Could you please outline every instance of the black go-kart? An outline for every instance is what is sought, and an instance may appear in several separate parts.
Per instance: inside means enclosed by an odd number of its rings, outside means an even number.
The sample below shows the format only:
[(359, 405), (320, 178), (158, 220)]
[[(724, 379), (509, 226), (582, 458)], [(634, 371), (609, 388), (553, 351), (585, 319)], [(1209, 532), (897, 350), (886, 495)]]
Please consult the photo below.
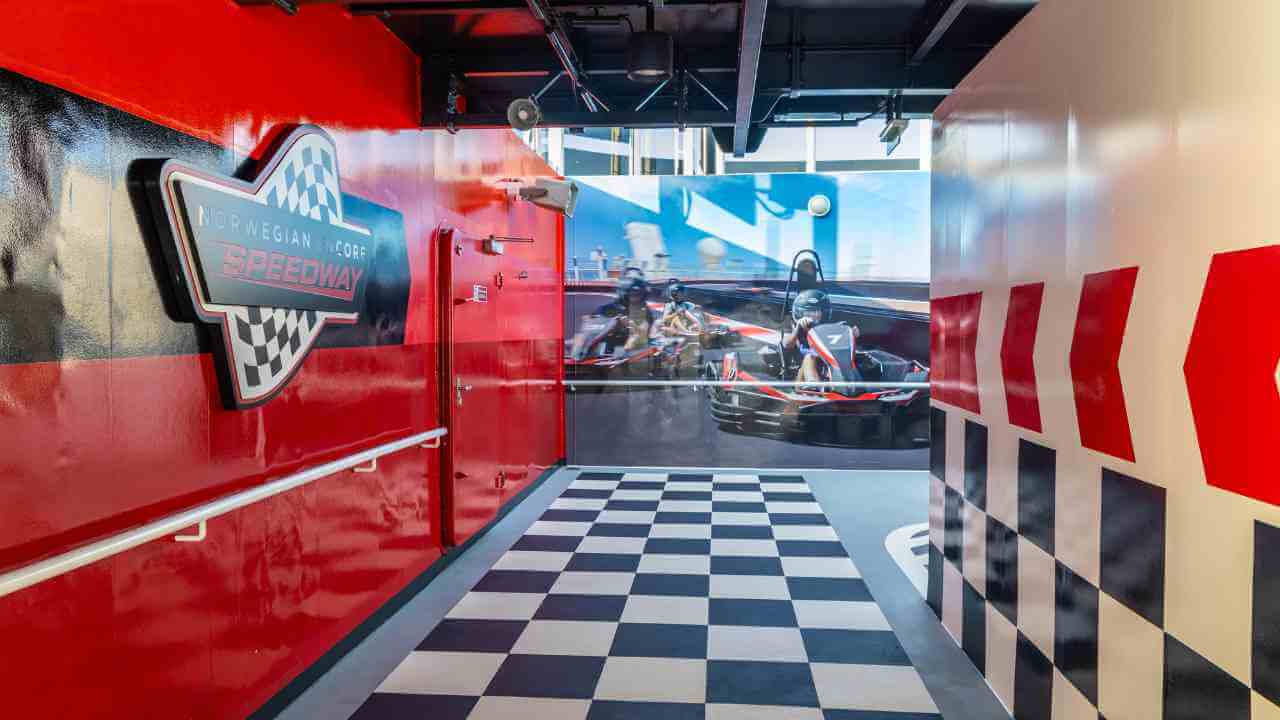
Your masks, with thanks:
[[(858, 349), (853, 328), (841, 321), (812, 326), (807, 334), (813, 350), (821, 360), (823, 382), (808, 386), (774, 386), (778, 383), (795, 383), (800, 366), (799, 352), (785, 352), (780, 345), (768, 344), (753, 355), (727, 351), (719, 364), (705, 362), (701, 375), (707, 382), (710, 413), (722, 430), (816, 445), (873, 448), (908, 448), (926, 445), (929, 440), (929, 390), (925, 388), (879, 388), (872, 386), (848, 386), (840, 383), (928, 383), (930, 368), (877, 348)], [(816, 253), (801, 251), (793, 262), (792, 277), (801, 255), (810, 253), (821, 272)], [(784, 302), (784, 319), (791, 293), (790, 277)]]

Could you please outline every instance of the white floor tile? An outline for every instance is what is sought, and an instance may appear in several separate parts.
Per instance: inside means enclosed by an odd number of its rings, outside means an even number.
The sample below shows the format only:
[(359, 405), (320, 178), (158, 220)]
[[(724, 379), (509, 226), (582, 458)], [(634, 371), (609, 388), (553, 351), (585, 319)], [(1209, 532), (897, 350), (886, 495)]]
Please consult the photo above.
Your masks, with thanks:
[(503, 555), (492, 568), (498, 570), (520, 570), (561, 572), (566, 566), (574, 553), (567, 552), (519, 551), (513, 550)]
[(524, 620), (531, 619), (543, 601), (543, 595), (538, 593), (470, 592), (449, 611), (447, 617), (455, 619)]
[(588, 553), (641, 554), (645, 546), (646, 538), (619, 537), (594, 536), (584, 537), (577, 549), (578, 553)]
[(758, 482), (758, 476), (749, 474), (733, 474), (717, 473), (713, 475), (713, 481), (718, 482), (743, 483), (754, 483)]
[(857, 601), (794, 600), (793, 604), (800, 628), (866, 630), (892, 630), (877, 603)]
[(628, 598), (621, 618), (621, 622), (634, 623), (680, 624), (689, 625), (707, 625), (709, 618), (709, 603), (707, 598), (695, 597), (660, 596), (641, 596), (633, 595)]
[(667, 482), (667, 473), (625, 473), (621, 481), (628, 482), (638, 481), (643, 482)]
[(595, 490), (615, 490), (619, 481), (589, 480), (574, 480), (569, 487), (572, 489)]
[(597, 517), (595, 523), (652, 524), (656, 513), (652, 511), (603, 510)]
[(609, 657), (606, 663), (595, 692), (595, 699), (665, 702), (705, 703), (706, 677), (706, 660), (691, 659)]
[(628, 595), (634, 578), (634, 573), (608, 572), (562, 572), (550, 590), (552, 594)]
[(669, 482), (666, 487), (667, 490), (682, 491), (709, 492), (713, 490), (713, 484), (710, 482), (685, 482)]
[(780, 493), (796, 493), (801, 494), (810, 493), (811, 489), (806, 484), (796, 483), (761, 483), (761, 488), (763, 492)]
[(770, 525), (770, 520), (768, 514), (764, 513), (730, 512), (712, 512), (712, 525), (736, 525), (765, 526)]
[(468, 716), (468, 720), (532, 720), (544, 718), (553, 718), (557, 720), (584, 720), (590, 708), (590, 700), (583, 700), (552, 698), (503, 697), (488, 696), (481, 698)]
[(641, 557), (637, 572), (644, 573), (709, 575), (710, 571), (710, 557), (703, 555), (680, 555), (646, 554)]
[(815, 502), (782, 502), (774, 501), (766, 503), (766, 508), (769, 513), (782, 514), (821, 514), (823, 512), (819, 504)]
[(788, 577), (855, 578), (860, 576), (856, 567), (849, 558), (804, 557), (782, 557), (781, 562), (784, 574)]
[(708, 513), (712, 511), (712, 505), (711, 501), (688, 500), (661, 500), (658, 506), (658, 512), (685, 512)]
[(527, 625), (513, 647), (511, 653), (547, 655), (580, 655), (601, 657), (609, 655), (616, 629), (616, 623), (607, 622), (554, 621), (546, 620), (534, 620)]
[(609, 499), (614, 500), (651, 501), (659, 500), (662, 494), (662, 490), (615, 490)]
[(429, 652), (415, 651), (408, 655), (377, 688), (377, 692), (460, 695), (481, 695), (507, 656), (502, 653), (444, 652)]
[(730, 704), (707, 704), (706, 709), (706, 720), (823, 720), (822, 711), (816, 708), (810, 708), (779, 706), (744, 705)]
[(733, 575), (712, 575), (710, 579), (710, 598), (764, 599), (788, 600), (790, 596), (786, 578), (777, 576)]
[(557, 536), (585, 536), (592, 526), (592, 522), (536, 521), (525, 534), (530, 535)]
[(778, 557), (778, 549), (774, 540), (768, 539), (711, 539), (711, 554), (715, 556), (737, 556)]
[(776, 540), (838, 540), (839, 538), (832, 527), (821, 525), (775, 525), (773, 529), (773, 534)]
[(665, 524), (653, 524), (648, 537), (656, 538), (711, 539), (711, 526), (707, 524)]
[(823, 708), (911, 713), (937, 713), (936, 706), (914, 668), (909, 666), (889, 666), (811, 663), (811, 668), (820, 702)]
[(605, 499), (581, 498), (558, 498), (550, 505), (550, 509), (591, 510), (603, 510), (608, 501)]
[(795, 628), (710, 626), (708, 637), (708, 659), (719, 660), (768, 661), (775, 662), (804, 662), (808, 660), (800, 630)]
[(764, 502), (764, 497), (762, 492), (742, 491), (728, 491), (714, 490), (712, 496), (712, 500), (716, 502), (754, 502), (759, 503)]

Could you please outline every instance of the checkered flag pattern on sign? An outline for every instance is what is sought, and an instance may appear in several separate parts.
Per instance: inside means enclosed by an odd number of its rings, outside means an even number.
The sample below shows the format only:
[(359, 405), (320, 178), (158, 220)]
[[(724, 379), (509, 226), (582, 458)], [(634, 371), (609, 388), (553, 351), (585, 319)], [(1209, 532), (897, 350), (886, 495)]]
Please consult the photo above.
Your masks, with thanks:
[(317, 311), (274, 308), (232, 308), (231, 315), (234, 319), (233, 347), (237, 361), (240, 365), (242, 381), (250, 388), (272, 387), (293, 369), (303, 349), (309, 346), (311, 341), (319, 331), (319, 320)]
[[(264, 307), (230, 308), (231, 324), (231, 343), (244, 395), (252, 397), (278, 385), (294, 370), (322, 328), (325, 313), (312, 310)], [(334, 155), (326, 141), (317, 136), (306, 136), (288, 153), (260, 191), (269, 204), (321, 222), (340, 224), (343, 216)]]

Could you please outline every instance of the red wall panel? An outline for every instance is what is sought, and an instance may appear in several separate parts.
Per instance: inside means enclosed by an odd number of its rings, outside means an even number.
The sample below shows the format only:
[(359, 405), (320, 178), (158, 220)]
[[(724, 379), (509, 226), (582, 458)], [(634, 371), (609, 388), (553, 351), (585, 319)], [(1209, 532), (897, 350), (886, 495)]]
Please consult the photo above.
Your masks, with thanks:
[[(32, 3), (8, 9), (0, 31), (0, 65), (244, 155), (258, 156), (271, 137), (297, 122), (316, 122), (332, 134), (338, 147), (343, 191), (401, 213), (412, 279), (403, 345), (316, 349), (279, 397), (248, 412), (222, 410), (210, 355), (175, 353), (0, 365), (0, 413), (5, 429), (0, 476), (20, 481), (0, 483), (0, 570), (21, 564), (247, 486), (440, 424), (438, 261), (431, 239), (440, 223), (539, 239), (496, 261), (510, 279), (526, 268), (530, 275), (510, 290), (525, 296), (507, 327), (525, 365), (512, 368), (530, 402), (503, 422), (519, 439), (505, 459), (527, 482), (563, 455), (561, 390), (551, 384), (560, 373), (562, 223), (557, 215), (525, 205), (511, 206), (493, 179), (551, 173), (507, 130), (452, 136), (415, 130), (419, 115), (419, 61), (374, 18), (352, 18), (337, 6), (308, 6), (295, 18), (268, 7), (245, 8), (219, 0), (173, 4), (156, 0), (120, 8), (92, 2)], [(344, 473), (212, 521), (202, 544), (162, 540), (0, 599), (0, 678), (24, 691), (12, 695), (6, 711), (23, 717), (235, 717), (250, 713), (440, 556), (442, 540), (439, 451), (412, 449), (382, 459), (375, 474)], [(160, 308), (152, 296), (133, 295), (153, 304), (101, 307), (104, 326)], [(76, 190), (125, 202), (129, 194), (114, 180)], [(110, 212), (116, 226), (133, 218), (124, 205)]]

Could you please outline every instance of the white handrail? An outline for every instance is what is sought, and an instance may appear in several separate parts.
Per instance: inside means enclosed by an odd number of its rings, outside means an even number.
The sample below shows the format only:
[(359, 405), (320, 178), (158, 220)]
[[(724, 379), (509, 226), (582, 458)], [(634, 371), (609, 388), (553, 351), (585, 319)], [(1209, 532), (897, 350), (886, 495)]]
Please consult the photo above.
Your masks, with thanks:
[(204, 524), (208, 520), (310, 483), (321, 478), (362, 465), (383, 456), (426, 443), (447, 434), (447, 429), (441, 427), (362, 451), (204, 504), (8, 572), (0, 574), (0, 598), (162, 537), (174, 535), (185, 528)]

